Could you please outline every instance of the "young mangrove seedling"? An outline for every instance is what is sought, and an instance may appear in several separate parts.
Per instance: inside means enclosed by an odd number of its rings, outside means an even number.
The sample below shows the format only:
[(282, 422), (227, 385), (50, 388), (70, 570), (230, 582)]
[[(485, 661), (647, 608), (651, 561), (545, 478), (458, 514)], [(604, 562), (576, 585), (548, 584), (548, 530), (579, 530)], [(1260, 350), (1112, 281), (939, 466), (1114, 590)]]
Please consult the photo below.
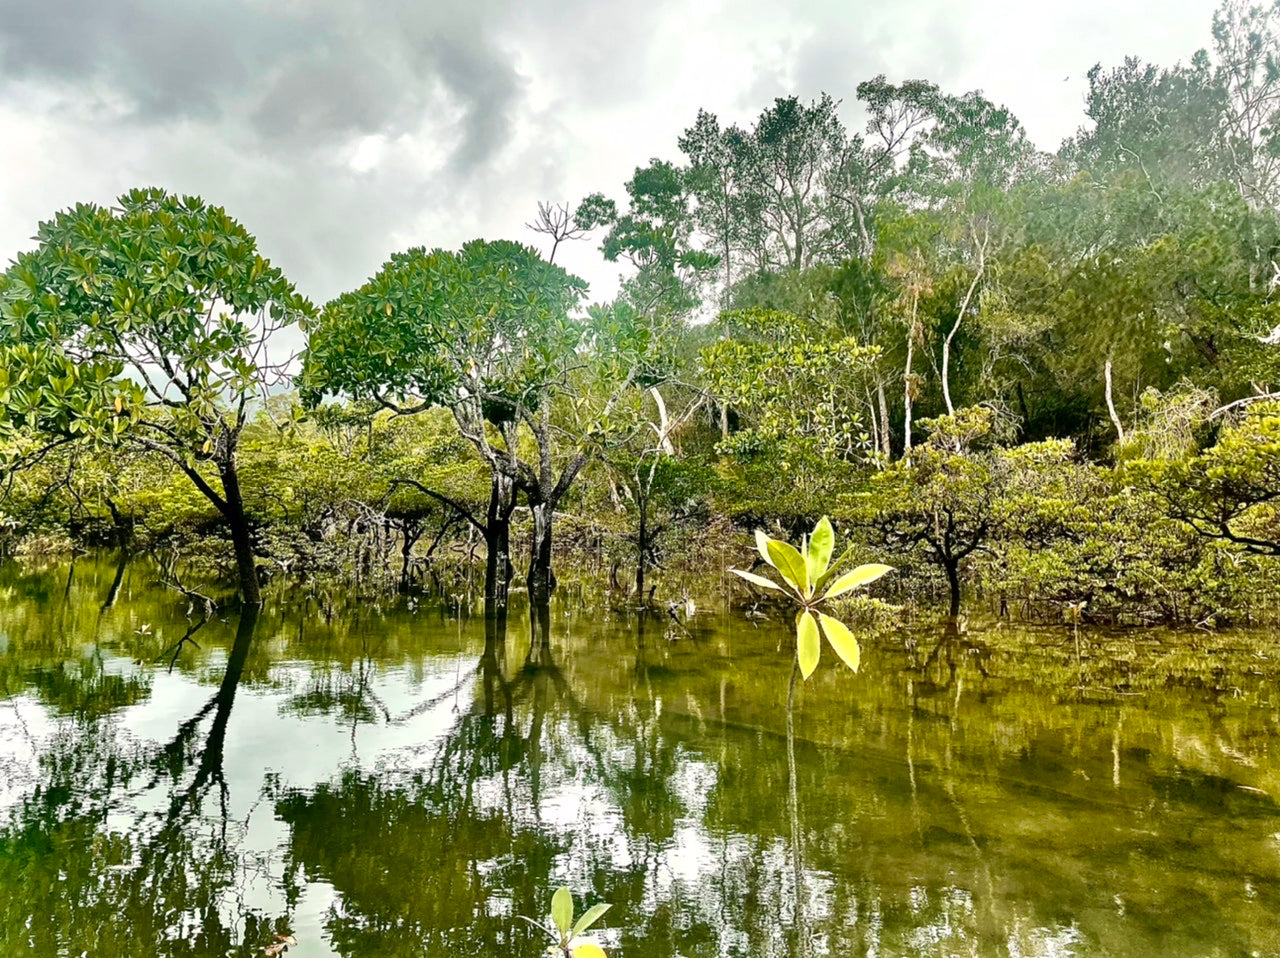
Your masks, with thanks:
[(605, 951), (596, 943), (578, 939), (581, 935), (605, 914), (612, 905), (605, 903), (599, 903), (591, 907), (574, 922), (573, 918), (574, 906), (572, 896), (567, 887), (560, 887), (552, 896), (551, 913), (553, 928), (547, 928), (528, 918), (521, 917), (547, 934), (553, 943), (548, 948), (548, 954), (554, 958), (607, 958)]
[(782, 593), (800, 607), (797, 619), (797, 656), (802, 675), (806, 680), (818, 665), (822, 634), (847, 666), (857, 672), (860, 659), (860, 646), (847, 625), (818, 609), (823, 603), (874, 581), (892, 570), (892, 566), (876, 563), (861, 565), (837, 577), (837, 572), (852, 551), (852, 546), (835, 562), (831, 562), (835, 539), (833, 527), (825, 515), (798, 549), (784, 541), (773, 539), (759, 529), (754, 533), (761, 558), (780, 574), (783, 583), (740, 569), (729, 570), (747, 581), (763, 588)]

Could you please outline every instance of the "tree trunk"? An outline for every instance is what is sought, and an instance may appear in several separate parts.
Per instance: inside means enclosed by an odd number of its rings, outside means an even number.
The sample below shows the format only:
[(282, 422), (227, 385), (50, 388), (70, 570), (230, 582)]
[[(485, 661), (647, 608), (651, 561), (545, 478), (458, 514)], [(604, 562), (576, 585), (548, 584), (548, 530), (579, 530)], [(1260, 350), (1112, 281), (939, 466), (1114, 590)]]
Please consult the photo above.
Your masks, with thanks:
[(638, 596), (643, 596), (644, 589), (648, 550), (647, 496), (642, 494), (637, 497), (638, 514), (639, 513), (637, 538), (638, 554), (636, 577), (636, 590)]
[(117, 547), (123, 551), (129, 549), (132, 544), (134, 532), (134, 525), (133, 518), (122, 513), (110, 496), (105, 496), (104, 500), (112, 517), (113, 527)]
[(230, 528), (240, 585), (242, 602), (247, 606), (259, 607), (262, 601), (250, 529), (244, 506), (234, 460), (224, 463), (220, 469), (220, 476), (223, 487), (226, 505), (226, 518)]
[(527, 582), (531, 604), (535, 606), (545, 605), (549, 602), (551, 593), (555, 586), (555, 579), (552, 569), (552, 531), (554, 512), (554, 504), (548, 500), (531, 504), (533, 523), (533, 537), (530, 568)]
[(1114, 404), (1112, 388), (1112, 361), (1107, 359), (1104, 366), (1105, 399), (1109, 414), (1117, 433), (1118, 442), (1122, 444), (1126, 441), (1125, 431)]
[(883, 380), (878, 377), (877, 388), (880, 422), (880, 436), (883, 455), (886, 461), (891, 460), (891, 441), (889, 421), (889, 413), (885, 388)]
[[(401, 550), (401, 568), (400, 587), (402, 592), (407, 590), (411, 580), (412, 553), (415, 546), (425, 531), (425, 526), (416, 522), (406, 519), (403, 524)], [(447, 526), (442, 531), (437, 543), (433, 543), (432, 550), (447, 531)]]
[(913, 389), (912, 370), (914, 347), (914, 327), (908, 331), (907, 340), (907, 350), (904, 371), (904, 442), (903, 457), (909, 464), (912, 450), (912, 393)]
[(492, 475), (491, 494), (486, 517), (485, 535), (486, 547), (485, 608), (487, 618), (505, 619), (508, 605), (509, 587), (513, 571), (510, 555), (510, 516), (514, 506), (514, 481), (496, 470)]
[(989, 234), (989, 229), (981, 243), (977, 243), (976, 230), (974, 236), (978, 254), (978, 265), (974, 276), (959, 307), (955, 321), (943, 344), (941, 377), (943, 393), (948, 415), (953, 417), (955, 412), (950, 389), (949, 373), (952, 343), (971, 304), (976, 290), (985, 273), (985, 255)]
[(961, 584), (958, 570), (959, 560), (955, 559), (948, 560), (944, 559), (943, 563), (948, 581), (950, 594), (950, 604), (949, 615), (954, 619), (960, 613), (961, 599)]

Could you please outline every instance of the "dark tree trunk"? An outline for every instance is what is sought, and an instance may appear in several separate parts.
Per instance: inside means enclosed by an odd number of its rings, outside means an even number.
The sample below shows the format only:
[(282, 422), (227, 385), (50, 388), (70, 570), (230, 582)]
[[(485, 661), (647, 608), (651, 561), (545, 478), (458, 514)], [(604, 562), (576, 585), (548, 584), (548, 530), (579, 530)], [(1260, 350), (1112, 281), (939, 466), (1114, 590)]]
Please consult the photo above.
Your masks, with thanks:
[(244, 506), (234, 460), (223, 465), (220, 470), (226, 505), (225, 514), (231, 533), (243, 604), (248, 606), (259, 607), (262, 601), (250, 529)]
[(636, 577), (636, 590), (638, 596), (643, 596), (649, 545), (649, 536), (647, 516), (648, 498), (642, 494), (638, 497), (638, 511), (639, 515), (637, 540), (638, 554)]
[(490, 499), (486, 515), (485, 536), (486, 545), (485, 608), (487, 618), (505, 620), (508, 605), (509, 587), (513, 571), (510, 555), (510, 518), (514, 505), (514, 484), (511, 478), (495, 471), (492, 478)]
[(533, 522), (533, 537), (530, 569), (527, 582), (531, 604), (535, 606), (546, 605), (550, 600), (550, 596), (555, 586), (555, 579), (552, 567), (552, 532), (554, 512), (554, 505), (550, 502), (545, 501), (534, 503), (531, 507)]
[(649, 537), (649, 495), (642, 491), (636, 497), (636, 507), (640, 514), (640, 522), (636, 529), (636, 548), (639, 549), (640, 555), (636, 562), (636, 595), (644, 597), (644, 586), (645, 572), (649, 570)]
[(113, 530), (117, 546), (122, 550), (126, 550), (131, 546), (134, 532), (134, 522), (133, 518), (122, 513), (111, 497), (107, 496), (105, 501), (112, 518)]
[(944, 559), (943, 563), (948, 581), (950, 593), (950, 609), (949, 614), (953, 619), (959, 614), (961, 602), (961, 584), (958, 569), (959, 559)]
[(412, 521), (405, 519), (403, 526), (402, 535), (400, 588), (402, 592), (407, 591), (410, 583), (410, 572), (412, 561), (412, 550), (422, 534), (422, 528)]

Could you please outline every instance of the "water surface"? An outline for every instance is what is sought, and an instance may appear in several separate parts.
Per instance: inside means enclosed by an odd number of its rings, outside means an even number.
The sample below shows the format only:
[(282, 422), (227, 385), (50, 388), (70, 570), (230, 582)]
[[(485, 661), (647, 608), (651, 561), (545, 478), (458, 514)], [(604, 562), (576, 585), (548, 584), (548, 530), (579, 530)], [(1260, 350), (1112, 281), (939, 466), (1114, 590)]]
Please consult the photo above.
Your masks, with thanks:
[(848, 674), (830, 652), (797, 696), (789, 738), (786, 704), (791, 663), (783, 617), (757, 621), (728, 606), (698, 613), (685, 625), (664, 614), (643, 616), (600, 589), (563, 588), (552, 609), (548, 641), (532, 641), (528, 616), (515, 611), (504, 639), (492, 634), (466, 595), (414, 602), (291, 588), (272, 598), (250, 631), (235, 613), (203, 623), (180, 594), (155, 586), (155, 570), (101, 558), (0, 574), (0, 955), (261, 955), (278, 933), (297, 936), (296, 956), (543, 955), (545, 944), (519, 916), (544, 917), (553, 888), (567, 883), (580, 900), (612, 902), (598, 939), (620, 956), (1280, 954), (1280, 646), (1269, 635), (1082, 631), (991, 623), (958, 633), (922, 624), (867, 641), (860, 675)]

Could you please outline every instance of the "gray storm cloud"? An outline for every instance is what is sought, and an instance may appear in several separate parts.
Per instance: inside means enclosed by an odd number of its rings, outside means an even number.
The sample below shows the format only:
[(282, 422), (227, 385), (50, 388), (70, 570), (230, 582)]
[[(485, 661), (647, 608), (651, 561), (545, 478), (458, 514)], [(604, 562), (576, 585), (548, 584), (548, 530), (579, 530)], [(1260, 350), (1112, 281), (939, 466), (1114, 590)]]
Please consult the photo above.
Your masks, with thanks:
[[(569, 0), (0, 0), (0, 261), (28, 245), (37, 221), (76, 201), (106, 202), (133, 186), (158, 185), (226, 205), (306, 293), (320, 300), (364, 279), (395, 249), (414, 244), (453, 246), (475, 236), (537, 240), (523, 229), (539, 200), (571, 201), (598, 189), (621, 199), (623, 182), (652, 155), (675, 159), (677, 136), (703, 106), (730, 122), (749, 122), (775, 95), (831, 93), (853, 110), (856, 83), (884, 71), (894, 80), (925, 76), (957, 91), (980, 87), (1015, 110), (1041, 145), (1051, 148), (1080, 123), (1085, 69), (1133, 53), (1168, 63), (1206, 43), (1213, 0), (1185, 0), (1176, 13), (1162, 0), (1079, 0), (1069, 5), (1030, 4), (1022, 0), (905, 0), (891, 5), (865, 0), (710, 0), (695, 5), (666, 0), (630, 4)], [(592, 280), (594, 295), (607, 296), (618, 271), (585, 242), (563, 252), (564, 264)]]
[(44, 84), (83, 96), (88, 90), (120, 106), (124, 118), (140, 125), (185, 120), (235, 119), (267, 149), (319, 144), (357, 134), (394, 133), (415, 129), (426, 119), (447, 114), (456, 120), (458, 166), (484, 164), (505, 141), (522, 94), (513, 55), (495, 26), (506, 21), (493, 4), (435, 4), (267, 3), (244, 0), (219, 4), (186, 0), (100, 0), (91, 4), (69, 0), (20, 4), (7, 0), (0, 4), (0, 81)]

